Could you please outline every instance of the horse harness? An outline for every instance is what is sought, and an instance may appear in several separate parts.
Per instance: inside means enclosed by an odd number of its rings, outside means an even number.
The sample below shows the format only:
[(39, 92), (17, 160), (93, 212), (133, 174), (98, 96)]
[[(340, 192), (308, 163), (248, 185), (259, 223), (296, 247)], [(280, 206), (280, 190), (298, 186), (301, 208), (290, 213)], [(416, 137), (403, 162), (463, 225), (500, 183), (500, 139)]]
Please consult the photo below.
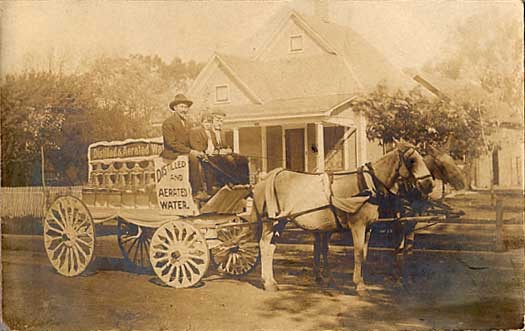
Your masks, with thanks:
[[(277, 223), (274, 227), (274, 234), (278, 236), (283, 231), (285, 226), (289, 221), (293, 221), (298, 217), (315, 212), (327, 209), (330, 209), (334, 217), (338, 231), (344, 230), (339, 216), (337, 212), (338, 208), (333, 203), (333, 193), (332, 186), (335, 176), (357, 174), (357, 178), (359, 193), (353, 196), (370, 196), (367, 202), (379, 206), (387, 197), (398, 196), (393, 192), (387, 188), (385, 184), (376, 176), (373, 168), (371, 162), (368, 162), (361, 166), (355, 171), (344, 172), (340, 173), (326, 172), (329, 180), (329, 203), (326, 205), (294, 213), (281, 219), (277, 219)], [(407, 162), (405, 154), (411, 149), (413, 151), (407, 156), (410, 157), (415, 151), (415, 149), (411, 148), (404, 151), (398, 150), (400, 162), (396, 171), (398, 175), (402, 164), (408, 169), (411, 169)], [(273, 188), (276, 202), (277, 208), (281, 209), (275, 185)], [(432, 175), (425, 175), (425, 176), (414, 178), (417, 180), (426, 178)], [(372, 180), (372, 182), (367, 181), (365, 174), (368, 174)], [(281, 172), (286, 169), (282, 169), (274, 176), (276, 177)], [(259, 215), (259, 210), (255, 212)]]

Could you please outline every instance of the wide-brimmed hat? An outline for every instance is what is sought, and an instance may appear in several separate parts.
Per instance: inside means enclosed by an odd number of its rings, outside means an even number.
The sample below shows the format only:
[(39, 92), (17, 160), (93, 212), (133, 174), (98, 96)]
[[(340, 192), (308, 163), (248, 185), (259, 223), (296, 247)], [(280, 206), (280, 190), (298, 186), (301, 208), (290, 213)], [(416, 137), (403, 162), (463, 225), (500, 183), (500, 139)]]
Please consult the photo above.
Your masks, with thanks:
[(193, 103), (194, 102), (190, 100), (183, 94), (177, 94), (172, 102), (170, 102), (169, 107), (170, 109), (174, 110), (174, 107), (179, 104), (183, 103), (187, 105), (189, 108)]

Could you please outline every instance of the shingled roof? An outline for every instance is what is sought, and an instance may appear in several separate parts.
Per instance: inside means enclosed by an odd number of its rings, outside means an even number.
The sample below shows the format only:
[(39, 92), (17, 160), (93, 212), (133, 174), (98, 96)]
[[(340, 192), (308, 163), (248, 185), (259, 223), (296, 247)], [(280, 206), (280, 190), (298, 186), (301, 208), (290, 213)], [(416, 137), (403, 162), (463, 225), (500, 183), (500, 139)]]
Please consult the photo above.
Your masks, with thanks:
[[(338, 77), (346, 73), (351, 76), (351, 80), (360, 87), (360, 90), (370, 90), (375, 88), (378, 83), (383, 83), (395, 88), (409, 89), (418, 85), (399, 68), (395, 66), (376, 48), (350, 27), (341, 25), (312, 16), (305, 15), (291, 9), (284, 17), (281, 15), (275, 18), (255, 37), (243, 43), (236, 48), (239, 57), (259, 60), (260, 55), (275, 36), (286, 22), (292, 20), (304, 29), (312, 38), (333, 51), (335, 56), (326, 55), (324, 65), (331, 61), (343, 63), (347, 66), (346, 70), (339, 72)], [(259, 70), (265, 70), (264, 67), (259, 66)], [(314, 69), (320, 71), (321, 66)]]
[[(345, 99), (375, 89), (378, 84), (384, 84), (392, 88), (410, 89), (418, 84), (389, 62), (383, 54), (350, 28), (309, 16), (304, 15), (292, 10), (287, 15), (281, 16), (276, 24), (275, 20), (264, 27), (263, 32), (255, 35), (260, 39), (257, 47), (254, 39), (249, 40), (237, 54), (216, 53), (209, 63), (219, 62), (219, 68), (227, 72), (255, 103), (240, 106), (234, 105), (212, 105), (211, 108), (220, 107), (228, 114), (228, 121), (248, 116), (253, 119), (265, 116), (283, 116), (287, 114), (316, 114), (333, 108)], [(276, 59), (265, 59), (261, 54), (291, 19), (327, 52), (323, 54)], [(202, 83), (198, 77), (194, 87)]]
[(339, 57), (328, 54), (301, 58), (276, 60), (263, 62), (229, 55), (219, 54), (218, 56), (232, 68), (242, 80), (266, 102), (274, 100), (336, 94), (362, 91), (360, 85), (349, 72), (343, 60)]
[(256, 104), (233, 106), (229, 106), (217, 107), (223, 110), (227, 110), (227, 116), (228, 122), (232, 122), (253, 121), (290, 116), (297, 116), (301, 115), (308, 116), (329, 116), (331, 111), (341, 104), (351, 101), (353, 94), (332, 94), (334, 95), (316, 96), (295, 98), (275, 100), (270, 101), (264, 105)]

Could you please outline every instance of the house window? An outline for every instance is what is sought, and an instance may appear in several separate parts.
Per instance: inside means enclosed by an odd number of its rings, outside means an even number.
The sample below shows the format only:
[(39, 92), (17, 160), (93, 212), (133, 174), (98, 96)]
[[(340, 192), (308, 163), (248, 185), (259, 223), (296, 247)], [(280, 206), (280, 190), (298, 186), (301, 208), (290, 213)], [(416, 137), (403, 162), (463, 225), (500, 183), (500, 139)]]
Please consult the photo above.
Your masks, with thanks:
[(215, 90), (216, 94), (215, 95), (215, 99), (216, 103), (226, 103), (230, 101), (229, 89), (228, 85), (218, 85), (220, 86), (216, 86)]
[(299, 52), (303, 51), (303, 39), (302, 35), (295, 35), (290, 37), (290, 52)]

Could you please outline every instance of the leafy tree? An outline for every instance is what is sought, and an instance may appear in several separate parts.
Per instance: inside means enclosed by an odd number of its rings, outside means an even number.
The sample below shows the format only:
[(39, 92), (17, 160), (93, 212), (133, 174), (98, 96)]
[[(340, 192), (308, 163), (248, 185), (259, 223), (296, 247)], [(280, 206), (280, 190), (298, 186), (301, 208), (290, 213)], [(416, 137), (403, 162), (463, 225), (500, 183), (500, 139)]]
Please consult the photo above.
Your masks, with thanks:
[[(500, 148), (500, 140), (495, 133), (502, 122), (509, 124), (514, 127), (523, 129), (523, 85), (524, 81), (523, 60), (523, 28), (521, 18), (516, 12), (504, 11), (505, 6), (501, 5), (497, 9), (474, 15), (465, 20), (451, 33), (447, 47), (439, 58), (423, 67), (424, 72), (431, 73), (444, 79), (445, 83), (440, 88), (445, 89), (448, 96), (454, 103), (471, 105), (466, 113), (478, 112), (482, 129), (480, 136), (484, 142), (484, 152), (490, 154), (496, 148)], [(476, 150), (467, 155), (465, 172), (469, 180), (474, 159), (478, 156), (479, 148), (476, 144)], [(446, 80), (449, 80), (454, 87), (447, 86)]]
[(383, 86), (379, 86), (375, 91), (354, 101), (352, 106), (355, 110), (363, 112), (367, 119), (367, 135), (369, 139), (378, 140), (383, 143), (391, 142), (395, 138), (402, 138), (416, 145), (426, 143), (442, 147), (454, 139), (450, 152), (455, 158), (461, 158), (479, 153), (483, 146), (479, 113), (477, 109), (469, 104), (455, 105), (441, 99), (426, 97), (418, 88), (409, 92), (397, 91), (390, 91)]
[(2, 160), (2, 181), (4, 185), (16, 185), (16, 183), (31, 183), (31, 168), (40, 161), (40, 147), (50, 151), (59, 150), (64, 141), (62, 135), (62, 127), (69, 109), (80, 108), (73, 96), (75, 92), (73, 78), (47, 72), (29, 72), (19, 75), (7, 76), (2, 85), (0, 103), (2, 113), (1, 132)]
[(161, 110), (165, 110), (169, 99), (173, 97), (173, 91), (185, 88), (195, 76), (203, 65), (191, 61), (186, 63), (176, 58), (169, 64), (164, 63), (158, 56), (133, 55), (125, 58), (115, 57), (100, 57), (91, 62), (83, 73), (57, 73), (50, 71), (33, 71), (9, 75), (2, 80), (0, 90), (2, 169), (2, 186), (40, 185), (40, 148), (44, 147), (47, 161), (62, 177), (59, 183), (65, 185), (80, 184), (86, 180), (87, 168), (87, 147), (94, 142), (104, 140), (121, 140), (129, 138), (147, 137), (152, 135), (151, 120)]
[(467, 101), (481, 106), (487, 109), (486, 120), (496, 120), (503, 110), (510, 113), (506, 116), (520, 122), (523, 116), (523, 29), (520, 16), (505, 12), (501, 9), (471, 16), (458, 25), (451, 34), (447, 46), (442, 55), (434, 61), (425, 65), (423, 71), (429, 73), (437, 74), (443, 78), (462, 83), (464, 89), (458, 89), (454, 92), (447, 91), (451, 99), (459, 103)]

